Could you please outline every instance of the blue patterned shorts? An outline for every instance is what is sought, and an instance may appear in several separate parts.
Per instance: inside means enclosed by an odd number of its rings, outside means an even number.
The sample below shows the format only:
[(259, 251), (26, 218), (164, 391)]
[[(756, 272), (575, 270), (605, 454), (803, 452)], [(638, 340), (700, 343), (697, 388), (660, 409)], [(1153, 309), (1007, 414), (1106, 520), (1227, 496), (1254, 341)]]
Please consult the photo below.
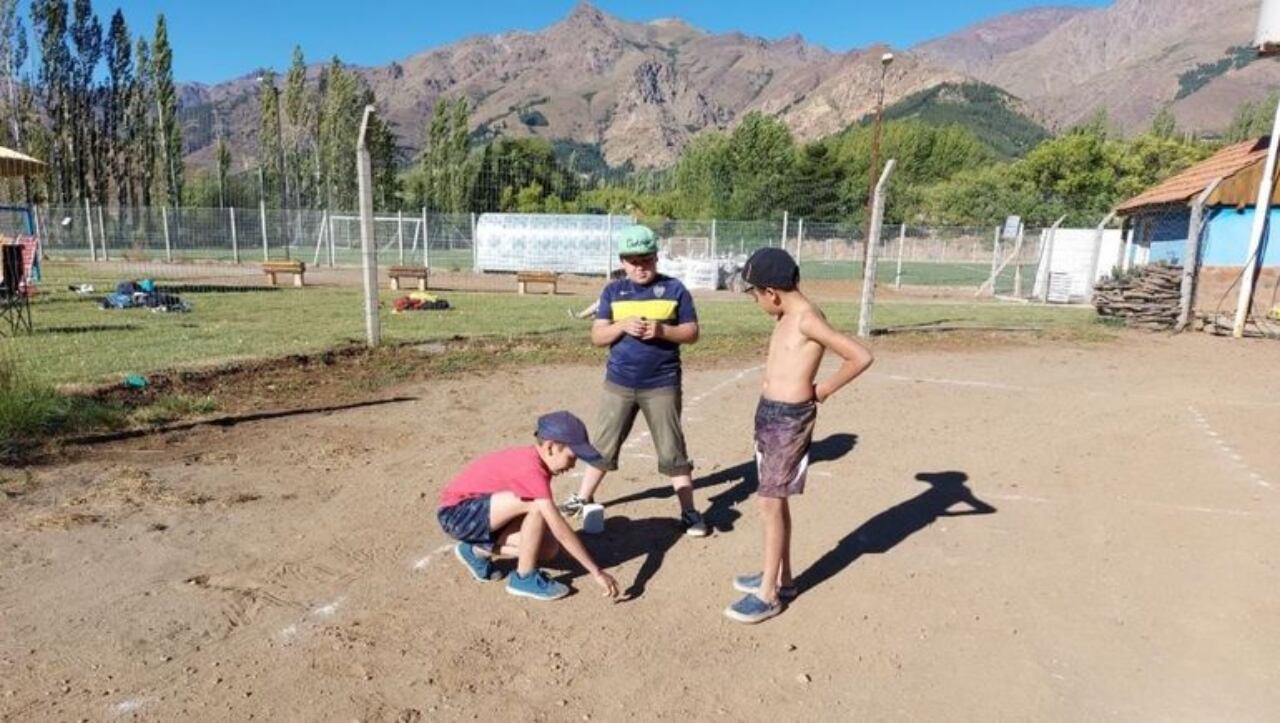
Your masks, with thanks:
[(494, 536), (490, 526), (490, 496), (485, 495), (466, 499), (454, 505), (439, 508), (437, 512), (438, 521), (446, 533), (459, 541), (482, 545), (493, 545)]

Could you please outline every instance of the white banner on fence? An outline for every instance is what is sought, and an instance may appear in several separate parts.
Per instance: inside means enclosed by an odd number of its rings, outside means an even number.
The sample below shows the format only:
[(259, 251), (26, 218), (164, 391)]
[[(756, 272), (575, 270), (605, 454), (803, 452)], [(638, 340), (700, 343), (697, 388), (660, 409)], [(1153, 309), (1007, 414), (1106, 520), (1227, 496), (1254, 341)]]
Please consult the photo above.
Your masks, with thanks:
[(618, 265), (615, 258), (618, 235), (622, 228), (635, 223), (632, 216), (549, 214), (505, 214), (489, 213), (480, 216), (476, 228), (475, 249), (476, 269), (482, 271), (504, 271), (541, 270), (599, 275)]

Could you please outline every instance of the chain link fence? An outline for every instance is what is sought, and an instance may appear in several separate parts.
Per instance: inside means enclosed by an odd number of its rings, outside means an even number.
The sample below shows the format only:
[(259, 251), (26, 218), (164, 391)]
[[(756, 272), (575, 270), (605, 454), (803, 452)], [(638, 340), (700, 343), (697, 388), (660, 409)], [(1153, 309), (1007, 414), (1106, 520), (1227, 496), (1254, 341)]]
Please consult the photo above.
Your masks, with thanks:
[[(222, 208), (129, 208), (76, 205), (37, 207), (31, 221), (41, 246), (32, 286), (33, 334), (4, 335), (0, 351), (54, 381), (90, 381), (111, 374), (317, 350), (362, 339), (360, 215), (353, 211), (248, 207)], [(555, 293), (518, 296), (514, 273), (482, 273), (476, 264), (486, 242), (477, 236), (483, 214), (418, 212), (377, 213), (374, 223), (386, 338), (391, 341), (581, 329), (569, 312), (587, 306), (599, 292), (615, 252), (610, 248), (591, 272), (561, 275)], [(972, 299), (995, 270), (995, 295), (1033, 298), (1045, 231), (1024, 228), (1021, 240), (999, 237), (998, 229), (885, 226), (878, 244), (878, 285), (901, 292)], [(763, 221), (709, 219), (673, 220), (650, 223), (661, 239), (664, 260), (701, 260), (731, 270), (764, 245), (785, 248), (800, 260), (803, 279), (831, 297), (855, 302), (862, 275), (865, 227), (848, 223), (788, 218)], [(401, 290), (421, 286), (450, 305), (448, 313), (393, 314), (395, 303), (410, 291), (390, 291), (392, 270), (408, 275), (396, 284)], [(527, 245), (513, 268), (537, 271), (548, 266), (546, 249)], [(0, 233), (21, 237), (21, 218), (14, 217)], [(538, 223), (552, 228), (561, 216), (542, 214)], [(620, 230), (630, 217), (610, 217), (610, 229)], [(294, 267), (303, 288), (294, 287)]]

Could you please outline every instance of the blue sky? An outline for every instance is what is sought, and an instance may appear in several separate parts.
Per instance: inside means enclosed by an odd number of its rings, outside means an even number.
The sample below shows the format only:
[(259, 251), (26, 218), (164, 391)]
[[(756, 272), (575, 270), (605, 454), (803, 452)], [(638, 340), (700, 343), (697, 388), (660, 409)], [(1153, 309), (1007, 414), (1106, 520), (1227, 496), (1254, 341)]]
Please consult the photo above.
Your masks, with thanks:
[[(315, 0), (223, 0), (208, 2), (201, 0), (126, 0), (116, 3), (94, 2), (105, 28), (116, 7), (122, 8), (133, 34), (152, 34), (156, 14), (165, 12), (175, 50), (175, 74), (180, 81), (218, 82), (267, 66), (284, 68), (296, 43), (302, 46), (310, 63), (337, 54), (346, 62), (374, 66), (472, 35), (543, 28), (570, 13), (577, 0), (483, 0), (479, 2), (443, 2), (439, 0)], [(610, 14), (636, 21), (675, 16), (712, 32), (737, 31), (773, 39), (799, 32), (808, 40), (835, 50), (845, 50), (881, 41), (903, 48), (991, 17), (1038, 5), (1106, 6), (1109, 0), (1061, 0), (1045, 2), (1022, 0), (907, 0), (900, 2), (793, 0), (780, 3), (775, 0), (599, 0), (594, 4)]]

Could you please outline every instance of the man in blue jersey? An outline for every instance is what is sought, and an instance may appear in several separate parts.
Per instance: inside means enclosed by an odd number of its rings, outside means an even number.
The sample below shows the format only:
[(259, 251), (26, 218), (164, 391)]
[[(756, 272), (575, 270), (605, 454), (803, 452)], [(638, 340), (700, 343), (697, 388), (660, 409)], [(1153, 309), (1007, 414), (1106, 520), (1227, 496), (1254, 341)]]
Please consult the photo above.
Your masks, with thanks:
[(561, 509), (573, 515), (590, 502), (607, 471), (616, 470), (618, 453), (631, 430), (638, 412), (644, 414), (655, 445), (660, 473), (669, 477), (680, 504), (682, 526), (688, 536), (706, 536), (709, 530), (693, 503), (692, 466), (687, 454), (681, 422), (682, 400), (680, 346), (698, 341), (699, 325), (691, 294), (680, 281), (657, 273), (658, 240), (649, 228), (634, 224), (620, 233), (619, 253), (626, 276), (608, 284), (601, 295), (591, 333), (592, 344), (610, 348), (597, 428), (591, 436), (603, 458), (588, 465), (580, 491), (562, 502)]

